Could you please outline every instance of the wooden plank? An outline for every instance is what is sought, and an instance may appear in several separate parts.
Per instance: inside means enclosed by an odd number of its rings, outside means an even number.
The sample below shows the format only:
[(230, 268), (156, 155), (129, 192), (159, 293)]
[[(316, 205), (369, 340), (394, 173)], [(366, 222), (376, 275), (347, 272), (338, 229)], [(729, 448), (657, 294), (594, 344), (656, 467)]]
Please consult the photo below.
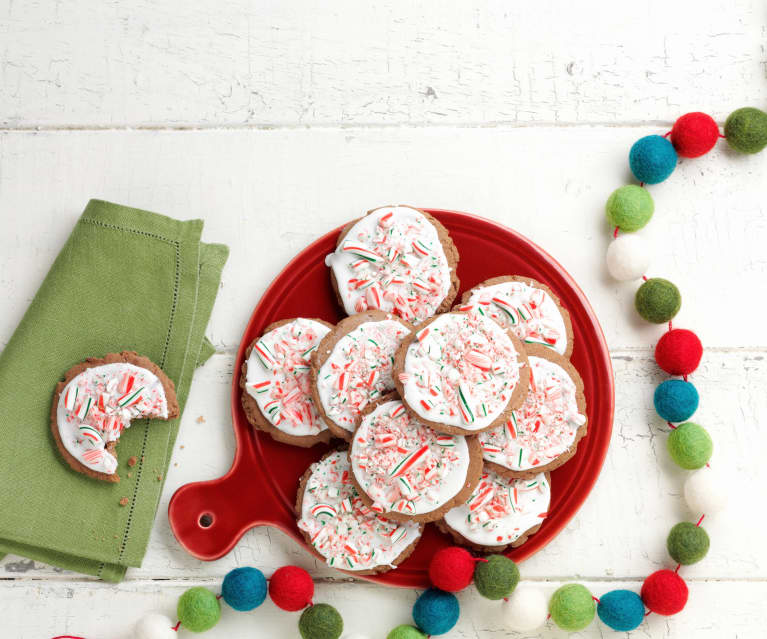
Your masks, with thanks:
[(711, 0), (703, 7), (686, 2), (605, 3), (599, 0), (566, 3), (550, 0), (530, 5), (489, 0), (450, 4), (432, 0), (413, 3), (384, 1), (319, 3), (309, 0), (291, 3), (205, 0), (193, 3), (140, 0), (131, 3), (64, 0), (54, 6), (42, 0), (5, 1), (0, 4), (1, 127), (234, 126), (388, 124), (602, 123), (670, 120), (685, 111), (705, 109), (722, 120), (732, 109), (749, 104), (764, 106), (766, 100), (764, 34), (763, 4), (758, 0)]

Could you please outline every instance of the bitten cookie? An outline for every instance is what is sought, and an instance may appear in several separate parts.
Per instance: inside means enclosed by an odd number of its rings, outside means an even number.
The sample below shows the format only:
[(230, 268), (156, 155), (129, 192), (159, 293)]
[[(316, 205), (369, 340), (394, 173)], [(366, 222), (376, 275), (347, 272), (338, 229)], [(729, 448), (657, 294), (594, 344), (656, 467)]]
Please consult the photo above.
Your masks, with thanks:
[(369, 211), (366, 216), (353, 221), (344, 228), (339, 238), (335, 252), (327, 256), (326, 263), (331, 269), (331, 281), (340, 303), (349, 315), (373, 309), (391, 312), (410, 322), (418, 323), (435, 314), (449, 309), (456, 297), (459, 285), (456, 269), (459, 258), (457, 250), (445, 227), (431, 215), (417, 208), (401, 205), (382, 207)]
[(551, 494), (550, 478), (548, 473), (540, 473), (533, 478), (526, 480), (504, 478), (487, 469), (466, 503), (449, 511), (437, 525), (442, 531), (451, 535), (456, 542), (479, 551), (497, 553), (508, 547), (518, 547), (539, 529), (548, 512)]
[(248, 420), (254, 427), (267, 433), (277, 441), (302, 447), (310, 447), (318, 443), (329, 441), (331, 434), (316, 407), (311, 391), (310, 358), (322, 340), (334, 326), (319, 319), (295, 318), (278, 321), (266, 327), (264, 334), (252, 342), (246, 351), (240, 377), (241, 401)]
[(582, 381), (577, 371), (569, 361), (549, 348), (538, 345), (529, 345), (527, 349), (530, 368), (529, 390), (522, 407), (513, 411), (510, 419), (503, 426), (479, 434), (486, 466), (507, 477), (530, 478), (543, 471), (550, 471), (562, 465), (575, 454), (579, 440), (587, 433), (586, 403)]
[(402, 340), (411, 333), (412, 328), (410, 324), (391, 314), (378, 311), (365, 311), (343, 320), (325, 336), (312, 356), (312, 391), (315, 404), (332, 434), (349, 442), (359, 421), (361, 412), (370, 402), (395, 389), (392, 377), (392, 362)]
[(420, 538), (424, 526), (413, 521), (395, 523), (377, 514), (363, 502), (350, 478), (350, 468), (346, 449), (339, 449), (330, 452), (308, 468), (300, 481), (296, 503), (297, 525), (307, 542), (317, 555), (330, 566), (356, 575), (386, 572), (395, 568), (411, 554)]
[(409, 415), (395, 393), (391, 393), (366, 409), (354, 436), (349, 452), (353, 481), (363, 501), (375, 511), (392, 520), (412, 520), (426, 522), (439, 520), (452, 507), (465, 501), (478, 481), (482, 469), (481, 452), (476, 437), (451, 436), (437, 433)]
[(551, 348), (569, 358), (573, 347), (573, 329), (568, 311), (564, 309), (555, 294), (545, 285), (529, 277), (515, 276), (502, 276), (486, 280), (464, 293), (461, 302), (456, 308), (463, 311), (477, 311), (493, 319), (503, 328), (510, 329), (526, 344), (542, 344)]
[(426, 322), (404, 340), (395, 357), (394, 372), (395, 385), (408, 411), (425, 424), (441, 432), (469, 435), (501, 425), (510, 417), (511, 411), (521, 405), (526, 394), (529, 377), (525, 349), (519, 339), (511, 332), (503, 329), (490, 319), (478, 313), (452, 312), (437, 316)]
[(96, 479), (118, 483), (116, 447), (122, 431), (131, 425), (131, 420), (143, 418), (168, 420), (178, 417), (179, 411), (174, 384), (156, 364), (134, 352), (111, 353), (101, 358), (89, 358), (71, 368), (56, 386), (51, 407), (51, 431), (61, 453), (72, 469)]

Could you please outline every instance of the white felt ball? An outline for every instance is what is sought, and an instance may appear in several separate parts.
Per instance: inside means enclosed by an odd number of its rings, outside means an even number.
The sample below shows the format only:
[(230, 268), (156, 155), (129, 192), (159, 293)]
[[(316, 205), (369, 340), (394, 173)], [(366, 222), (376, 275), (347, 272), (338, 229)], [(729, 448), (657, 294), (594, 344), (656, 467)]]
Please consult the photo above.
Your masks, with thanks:
[(178, 635), (173, 629), (174, 624), (169, 618), (164, 615), (157, 613), (149, 613), (140, 619), (135, 626), (134, 631), (134, 639), (178, 639)]
[(503, 606), (504, 621), (509, 629), (519, 632), (527, 632), (535, 630), (544, 624), (548, 615), (548, 601), (542, 592), (535, 587), (522, 585), (515, 589)]
[(612, 277), (620, 281), (626, 281), (640, 278), (648, 269), (651, 258), (651, 251), (647, 243), (640, 235), (633, 233), (621, 235), (612, 241), (608, 248), (606, 259), (608, 270)]
[(724, 509), (727, 503), (726, 483), (715, 471), (704, 467), (689, 476), (684, 485), (684, 495), (688, 506), (694, 514), (713, 514)]

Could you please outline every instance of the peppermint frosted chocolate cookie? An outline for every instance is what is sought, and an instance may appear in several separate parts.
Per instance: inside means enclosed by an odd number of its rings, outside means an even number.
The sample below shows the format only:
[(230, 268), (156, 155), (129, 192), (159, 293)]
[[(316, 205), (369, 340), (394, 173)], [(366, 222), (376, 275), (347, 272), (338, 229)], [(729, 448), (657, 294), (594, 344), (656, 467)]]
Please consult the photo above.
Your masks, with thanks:
[(505, 423), (513, 408), (520, 406), (525, 397), (529, 377), (525, 350), (520, 341), (512, 332), (504, 330), (492, 320), (478, 313), (450, 312), (428, 320), (406, 339), (395, 356), (394, 373), (396, 387), (408, 411), (424, 423), (439, 431), (457, 434), (473, 434)]
[(450, 309), (459, 286), (456, 270), (459, 257), (453, 242), (444, 226), (428, 213), (412, 207), (400, 205), (382, 207), (370, 211), (363, 217), (348, 224), (341, 233), (335, 252), (327, 256), (326, 263), (331, 269), (331, 280), (340, 302), (348, 315), (374, 309), (391, 312), (407, 321), (418, 323), (435, 314)]
[(483, 450), (486, 466), (508, 477), (532, 477), (543, 471), (549, 471), (562, 465), (575, 454), (579, 440), (587, 433), (586, 404), (582, 381), (577, 371), (568, 360), (544, 346), (530, 345), (527, 349), (530, 368), (529, 390), (522, 407), (513, 411), (511, 418), (503, 426), (481, 433), (479, 437)]
[(452, 536), (457, 543), (485, 552), (499, 552), (509, 546), (518, 547), (539, 529), (548, 512), (551, 494), (550, 478), (547, 473), (540, 473), (530, 480), (506, 479), (491, 471), (486, 471), (467, 501), (458, 507), (451, 509), (438, 524), (438, 528)]
[(377, 311), (364, 311), (341, 321), (321, 342), (312, 357), (312, 390), (315, 404), (332, 434), (349, 442), (359, 421), (361, 411), (371, 402), (394, 389), (392, 366), (395, 354), (403, 339), (411, 333), (412, 326), (394, 315)]
[(346, 449), (330, 451), (319, 461), (311, 465), (300, 481), (296, 506), (298, 528), (316, 553), (330, 566), (359, 575), (385, 572), (395, 568), (411, 554), (421, 536), (423, 526), (414, 521), (396, 522), (383, 518), (363, 502), (350, 478), (350, 468)]
[(56, 386), (51, 409), (51, 429), (59, 450), (67, 462), (74, 470), (103, 481), (118, 482), (116, 445), (123, 431), (135, 419), (173, 419), (180, 414), (173, 383), (156, 364), (134, 352), (109, 353), (104, 358), (89, 358), (70, 369)]
[(439, 520), (448, 509), (463, 502), (475, 486), (482, 469), (481, 454), (476, 437), (453, 436), (437, 433), (409, 415), (397, 395), (392, 392), (367, 408), (355, 433), (349, 453), (352, 470), (352, 479), (363, 501), (375, 511), (393, 520), (412, 520), (425, 522)]
[(320, 342), (332, 329), (332, 325), (317, 319), (296, 318), (279, 321), (267, 326), (263, 335), (250, 344), (246, 351), (240, 379), (241, 401), (249, 422), (256, 428), (268, 433), (277, 441), (303, 447), (309, 447), (321, 442), (329, 441), (331, 434), (313, 402), (311, 391), (310, 358)]
[(573, 332), (569, 314), (561, 305), (558, 299), (547, 286), (531, 278), (518, 276), (502, 276), (486, 280), (463, 294), (461, 303), (457, 308), (463, 311), (479, 312), (493, 319), (503, 328), (510, 329), (526, 344), (541, 344), (549, 347), (569, 358), (573, 347)]

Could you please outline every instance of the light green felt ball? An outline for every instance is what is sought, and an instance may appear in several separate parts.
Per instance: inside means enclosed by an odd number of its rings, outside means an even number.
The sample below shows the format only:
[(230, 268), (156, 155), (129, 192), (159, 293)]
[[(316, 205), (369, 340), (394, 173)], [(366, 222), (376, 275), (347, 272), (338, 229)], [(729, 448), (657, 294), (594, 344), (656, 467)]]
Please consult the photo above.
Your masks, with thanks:
[(549, 603), (549, 613), (556, 624), (561, 628), (570, 632), (580, 631), (588, 626), (592, 621), (595, 615), (596, 609), (595, 603), (589, 590), (580, 584), (570, 583), (562, 586), (554, 592)]
[(690, 522), (682, 522), (675, 525), (671, 530), (667, 539), (667, 548), (670, 556), (678, 563), (682, 565), (689, 565), (697, 562), (704, 558), (708, 551), (710, 543), (709, 536), (703, 528)]
[(304, 610), (299, 620), (299, 631), (303, 639), (338, 639), (341, 635), (343, 631), (343, 621), (339, 612), (332, 606), (322, 603), (312, 605)]
[(648, 322), (657, 323), (664, 323), (670, 321), (677, 313), (681, 307), (681, 294), (676, 286), (671, 282), (662, 278), (651, 278), (643, 283), (637, 291), (635, 298), (635, 307), (640, 316)]
[(212, 592), (202, 587), (193, 587), (184, 592), (179, 599), (177, 606), (177, 616), (183, 627), (187, 630), (194, 632), (204, 632), (214, 627), (221, 618), (221, 609), (220, 602)]
[(693, 470), (703, 467), (710, 460), (713, 450), (713, 442), (707, 431), (701, 426), (692, 422), (684, 422), (671, 432), (667, 440), (667, 444), (670, 455), (675, 462), (681, 467), (688, 470)]
[(520, 573), (516, 564), (510, 559), (502, 555), (491, 555), (484, 561), (477, 562), (474, 574), (475, 586), (481, 595), (492, 600), (499, 600), (509, 596), (517, 585), (520, 579)]
[(767, 113), (751, 106), (735, 110), (726, 120), (724, 129), (726, 138), (729, 145), (736, 150), (743, 153), (751, 154), (759, 152), (767, 146)]
[(416, 627), (409, 625), (400, 625), (395, 628), (387, 635), (387, 639), (427, 639), (427, 635), (423, 633)]
[(639, 230), (648, 223), (654, 212), (654, 203), (652, 197), (646, 189), (636, 185), (626, 185), (615, 190), (608, 199), (606, 205), (606, 216), (611, 226), (616, 227), (625, 232), (631, 232)]

